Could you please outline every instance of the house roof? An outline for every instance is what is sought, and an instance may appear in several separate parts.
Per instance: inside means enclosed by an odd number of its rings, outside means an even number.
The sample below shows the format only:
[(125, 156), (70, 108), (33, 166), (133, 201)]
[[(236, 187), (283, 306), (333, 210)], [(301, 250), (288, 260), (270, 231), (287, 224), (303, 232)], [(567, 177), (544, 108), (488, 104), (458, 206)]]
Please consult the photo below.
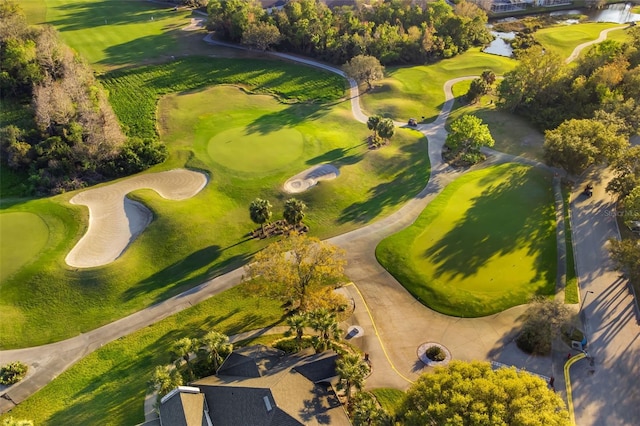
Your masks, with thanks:
[(160, 404), (160, 417), (162, 426), (206, 426), (207, 424), (204, 415), (204, 405), (205, 401), (203, 393), (190, 393), (178, 392)]
[(242, 348), (230, 354), (225, 360), (218, 370), (216, 374), (221, 375), (249, 377), (259, 377), (273, 366), (277, 364), (284, 355), (284, 352), (261, 345), (253, 346)]
[[(317, 381), (329, 382), (335, 374), (335, 361), (338, 355), (332, 352), (311, 355), (304, 353), (279, 358), (279, 362), (270, 363), (257, 378), (253, 373), (254, 369), (246, 368), (248, 358), (258, 362), (263, 361), (264, 349), (242, 354), (244, 359), (235, 357), (224, 370), (222, 366), (217, 375), (198, 380), (192, 385), (198, 387), (205, 396), (209, 409), (210, 418), (216, 426), (251, 424), (257, 426), (319, 425), (323, 424), (342, 425), (351, 425), (348, 418), (331, 387)], [(227, 375), (226, 372), (250, 371), (251, 375)]]

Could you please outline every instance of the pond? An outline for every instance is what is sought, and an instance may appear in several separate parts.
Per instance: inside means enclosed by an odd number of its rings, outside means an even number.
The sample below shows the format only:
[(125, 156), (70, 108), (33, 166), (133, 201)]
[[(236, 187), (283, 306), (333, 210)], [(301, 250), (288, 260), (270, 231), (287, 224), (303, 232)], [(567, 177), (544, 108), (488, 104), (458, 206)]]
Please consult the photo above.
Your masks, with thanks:
[(622, 24), (632, 22), (640, 22), (640, 14), (634, 13), (631, 12), (632, 4), (628, 3), (619, 3), (617, 4), (612, 4), (601, 10), (572, 10), (552, 12), (551, 16), (573, 15), (580, 14), (588, 16), (588, 22), (605, 22), (618, 23)]
[(495, 38), (482, 52), (502, 56), (511, 57), (513, 53), (513, 50), (509, 42), (509, 41), (514, 39), (516, 35), (515, 32), (503, 32), (491, 31), (491, 33)]
[[(550, 15), (562, 19), (562, 16), (569, 15), (585, 15), (588, 17), (587, 22), (606, 22), (617, 23), (640, 22), (640, 14), (630, 12), (633, 4), (627, 3), (621, 3), (617, 4), (612, 4), (601, 10), (590, 10), (592, 11), (574, 9), (570, 10), (551, 12)], [(490, 33), (496, 37), (482, 52), (508, 57), (512, 57), (513, 50), (509, 42), (515, 38), (515, 32), (501, 32), (493, 31)], [(564, 22), (568, 24), (573, 24), (581, 22), (576, 19), (566, 19)], [(514, 18), (506, 18), (507, 20)]]

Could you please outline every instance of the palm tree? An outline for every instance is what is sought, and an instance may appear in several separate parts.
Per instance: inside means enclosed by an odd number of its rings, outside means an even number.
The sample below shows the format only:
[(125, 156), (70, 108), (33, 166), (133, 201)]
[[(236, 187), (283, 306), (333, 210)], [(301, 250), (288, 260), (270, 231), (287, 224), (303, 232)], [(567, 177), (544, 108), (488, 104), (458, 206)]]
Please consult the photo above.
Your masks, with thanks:
[(388, 425), (392, 424), (390, 417), (384, 409), (380, 407), (378, 403), (372, 394), (368, 392), (363, 392), (354, 396), (352, 400), (352, 404), (349, 408), (354, 426)]
[(354, 386), (357, 390), (361, 390), (364, 384), (365, 379), (370, 372), (370, 368), (368, 364), (364, 362), (358, 354), (344, 354), (336, 363), (336, 371), (340, 379), (338, 386), (339, 389), (344, 389), (347, 400), (347, 404), (349, 404), (351, 400), (351, 395), (352, 389)]
[(249, 207), (250, 217), (253, 222), (260, 225), (264, 235), (264, 223), (269, 221), (272, 215), (271, 208), (272, 207), (269, 201), (258, 198), (255, 198), (251, 203)]
[(195, 346), (195, 342), (193, 339), (186, 337), (183, 338), (178, 340), (173, 343), (171, 351), (176, 358), (176, 361), (183, 359), (187, 364), (190, 369), (190, 356)]
[(224, 360), (233, 350), (233, 344), (229, 343), (229, 337), (222, 333), (215, 331), (209, 331), (200, 341), (201, 346), (200, 350), (205, 356), (209, 364), (210, 364), (216, 372)]
[(395, 131), (395, 127), (393, 121), (389, 118), (385, 118), (380, 121), (377, 127), (378, 132), (379, 136), (386, 140), (388, 140), (394, 135)]
[(307, 315), (301, 314), (297, 314), (288, 317), (286, 321), (289, 328), (290, 326), (289, 333), (295, 333), (296, 337), (295, 338), (297, 346), (300, 351), (303, 335), (304, 329), (307, 325), (309, 319)]
[(154, 371), (150, 384), (158, 392), (158, 399), (167, 394), (175, 388), (183, 384), (183, 379), (176, 368), (170, 372), (166, 366), (158, 366)]
[(306, 205), (301, 201), (294, 198), (290, 198), (285, 202), (283, 215), (287, 223), (294, 226), (299, 224), (303, 219), (305, 215), (304, 210), (306, 209)]
[(339, 328), (336, 315), (324, 308), (310, 312), (309, 317), (309, 324), (314, 330), (320, 333), (318, 337), (319, 343), (319, 350), (326, 350), (329, 346), (331, 342), (339, 340), (341, 331)]
[(369, 117), (367, 121), (367, 125), (368, 129), (373, 131), (373, 136), (374, 142), (377, 138), (378, 127), (382, 119), (382, 117), (378, 115), (373, 115)]

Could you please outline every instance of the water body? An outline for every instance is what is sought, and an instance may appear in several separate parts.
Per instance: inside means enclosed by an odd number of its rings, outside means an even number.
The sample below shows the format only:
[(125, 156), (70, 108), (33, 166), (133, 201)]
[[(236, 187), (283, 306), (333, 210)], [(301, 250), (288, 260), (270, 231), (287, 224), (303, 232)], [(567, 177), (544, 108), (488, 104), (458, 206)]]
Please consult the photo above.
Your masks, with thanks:
[(580, 14), (588, 16), (588, 22), (609, 22), (622, 24), (632, 22), (640, 22), (640, 14), (633, 13), (631, 12), (632, 4), (628, 3), (620, 3), (618, 4), (612, 4), (601, 10), (572, 10), (552, 12), (551, 16), (559, 16), (570, 14)]
[[(585, 15), (588, 17), (587, 22), (609, 22), (622, 24), (632, 22), (640, 22), (640, 14), (631, 13), (632, 4), (619, 3), (610, 5), (603, 9), (590, 11), (577, 9), (571, 10), (551, 12), (549, 15), (560, 18), (564, 15)], [(514, 32), (500, 32), (492, 31), (491, 33), (496, 37), (482, 52), (503, 56), (512, 57), (513, 50), (508, 42), (516, 37)], [(568, 19), (564, 21), (567, 24), (575, 24), (581, 22), (576, 19)]]
[(502, 32), (492, 31), (491, 33), (495, 38), (483, 51), (483, 52), (507, 57), (511, 57), (513, 53), (513, 49), (509, 43), (509, 41), (514, 39), (516, 35), (515, 32)]

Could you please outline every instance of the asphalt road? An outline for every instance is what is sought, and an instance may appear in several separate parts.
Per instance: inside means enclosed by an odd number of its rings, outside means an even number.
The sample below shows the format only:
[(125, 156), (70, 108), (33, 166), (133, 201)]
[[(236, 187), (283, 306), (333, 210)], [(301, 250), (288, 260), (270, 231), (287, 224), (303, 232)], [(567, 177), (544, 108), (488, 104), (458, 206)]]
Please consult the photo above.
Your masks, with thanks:
[[(577, 271), (584, 305), (581, 312), (588, 341), (586, 351), (593, 359), (593, 366), (588, 359), (578, 361), (571, 369), (571, 377), (576, 425), (593, 426), (635, 425), (640, 424), (640, 317), (629, 284), (614, 269), (607, 250), (607, 240), (620, 237), (615, 218), (614, 200), (605, 191), (606, 184), (611, 177), (606, 169), (600, 168), (592, 171), (576, 185), (571, 197), (572, 228)], [(587, 182), (595, 182), (593, 197), (586, 197), (582, 192)]]

